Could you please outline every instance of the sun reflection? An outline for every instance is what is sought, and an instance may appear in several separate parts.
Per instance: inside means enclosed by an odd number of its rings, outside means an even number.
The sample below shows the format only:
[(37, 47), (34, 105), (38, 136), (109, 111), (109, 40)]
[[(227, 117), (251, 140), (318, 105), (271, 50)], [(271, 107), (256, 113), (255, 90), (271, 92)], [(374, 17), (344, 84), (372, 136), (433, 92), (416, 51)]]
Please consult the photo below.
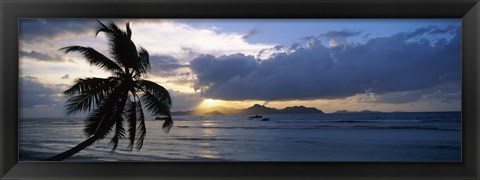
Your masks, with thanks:
[[(216, 140), (211, 140), (207, 142), (198, 143), (203, 148), (199, 151), (199, 155), (204, 158), (221, 158), (217, 155), (220, 153), (214, 149), (216, 148), (212, 148), (216, 142), (214, 141)], [(219, 125), (218, 124), (211, 120), (205, 120), (202, 124), (203, 127), (201, 131), (201, 135), (204, 137), (209, 137), (214, 138), (218, 136), (217, 130), (208, 128), (209, 127), (216, 127)]]
[(205, 136), (210, 136), (211, 137), (212, 136), (216, 136), (217, 134), (217, 132), (215, 130), (211, 129), (203, 129), (202, 131), (202, 135)]
[(206, 121), (202, 122), (202, 126), (205, 128), (202, 128), (201, 132), (203, 137), (204, 136), (216, 136), (217, 134), (215, 130), (216, 129), (211, 129), (207, 127), (218, 127), (218, 124), (213, 121), (209, 120), (204, 120)]
[(218, 156), (218, 152), (210, 150), (201, 150), (200, 152), (200, 156), (203, 158), (221, 158)]

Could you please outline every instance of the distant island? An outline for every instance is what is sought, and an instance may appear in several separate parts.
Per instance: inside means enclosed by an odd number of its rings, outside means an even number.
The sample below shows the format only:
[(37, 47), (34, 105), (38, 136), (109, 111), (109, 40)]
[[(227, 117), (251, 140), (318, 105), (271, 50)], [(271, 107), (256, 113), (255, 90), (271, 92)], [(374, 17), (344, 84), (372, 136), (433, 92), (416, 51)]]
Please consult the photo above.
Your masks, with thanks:
[(365, 110), (361, 111), (350, 111), (344, 110), (341, 110), (333, 112), (335, 114), (339, 114), (354, 113), (382, 113), (384, 112), (378, 111)]
[[(269, 107), (262, 105), (256, 104), (252, 106), (244, 109), (233, 108), (222, 106), (218, 106), (206, 108), (201, 108), (189, 111), (182, 111), (172, 112), (172, 115), (250, 115), (273, 114), (327, 114), (323, 112), (323, 111), (313, 107), (297, 106), (293, 106), (280, 109)], [(346, 114), (363, 113), (367, 114), (368, 113), (388, 113), (386, 112), (369, 110), (353, 111), (343, 110), (339, 110), (328, 114)], [(406, 112), (400, 111), (389, 112), (392, 113), (404, 113)]]
[(239, 109), (220, 106), (208, 108), (203, 108), (197, 109), (190, 111), (184, 111), (172, 112), (172, 115), (246, 115), (267, 114), (324, 114), (324, 112), (318, 109), (311, 107), (299, 106), (287, 107), (282, 109), (278, 109), (256, 104), (246, 109)]
[(225, 114), (218, 111), (211, 111), (213, 112), (208, 112), (203, 115), (225, 115)]

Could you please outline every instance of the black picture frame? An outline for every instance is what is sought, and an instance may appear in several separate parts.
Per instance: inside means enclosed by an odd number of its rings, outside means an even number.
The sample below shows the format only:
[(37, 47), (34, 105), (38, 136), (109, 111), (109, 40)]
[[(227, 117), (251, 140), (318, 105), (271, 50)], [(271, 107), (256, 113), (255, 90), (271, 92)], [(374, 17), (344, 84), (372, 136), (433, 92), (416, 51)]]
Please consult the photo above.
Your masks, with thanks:
[[(479, 104), (480, 100), (479, 89), (480, 23), (480, 5), (478, 0), (297, 0), (181, 0), (143, 1), (127, 0), (36, 0), (0, 0), (0, 39), (1, 45), (0, 78), (0, 179), (7, 179), (139, 179), (473, 179), (480, 179), (480, 141)], [(391, 163), (387, 162), (182, 162), (18, 162), (18, 18), (462, 18), (462, 162), (445, 163), (421, 162)]]

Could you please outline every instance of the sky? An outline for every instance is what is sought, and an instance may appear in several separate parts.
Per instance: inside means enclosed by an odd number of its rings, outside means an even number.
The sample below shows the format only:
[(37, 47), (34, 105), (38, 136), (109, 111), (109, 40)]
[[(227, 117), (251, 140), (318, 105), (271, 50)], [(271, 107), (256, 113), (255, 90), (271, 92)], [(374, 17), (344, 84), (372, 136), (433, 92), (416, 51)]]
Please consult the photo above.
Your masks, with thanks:
[[(130, 22), (133, 40), (137, 47), (144, 47), (150, 53), (151, 71), (145, 78), (153, 81), (168, 89), (173, 101), (172, 111), (181, 111), (212, 106), (222, 106), (244, 108), (257, 104), (278, 108), (300, 105), (317, 108), (327, 113), (342, 110), (356, 111), (371, 110), (388, 112), (399, 111), (461, 111), (461, 19), (98, 19), (105, 23), (114, 22), (124, 31), (126, 22)], [(64, 105), (66, 98), (61, 94), (79, 78), (111, 76), (107, 72), (92, 66), (78, 53), (66, 54), (58, 50), (63, 47), (73, 45), (92, 47), (108, 56), (108, 41), (103, 33), (94, 35), (99, 26), (97, 19), (21, 19), (19, 27), (19, 65), (20, 117), (64, 117)]]

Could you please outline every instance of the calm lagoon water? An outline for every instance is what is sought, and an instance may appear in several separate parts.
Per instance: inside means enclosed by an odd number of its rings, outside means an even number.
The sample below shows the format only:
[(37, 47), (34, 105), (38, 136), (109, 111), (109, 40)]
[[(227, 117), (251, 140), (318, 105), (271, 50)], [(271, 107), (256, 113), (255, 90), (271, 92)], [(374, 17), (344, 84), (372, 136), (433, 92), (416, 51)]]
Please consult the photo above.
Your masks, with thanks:
[[(265, 115), (270, 121), (250, 120), (247, 115), (237, 116), (174, 116), (175, 124), (168, 135), (163, 132), (161, 126), (163, 121), (150, 120), (146, 122), (147, 132), (143, 148), (139, 151), (127, 151), (128, 140), (123, 140), (116, 151), (112, 153), (108, 138), (97, 142), (66, 161), (376, 161), (392, 161), (396, 162), (409, 161), (461, 161), (461, 112), (437, 112), (435, 113), (366, 113), (313, 115), (309, 114), (283, 115)], [(29, 119), (20, 119), (19, 128), (19, 161), (35, 161), (44, 159), (73, 147), (86, 139), (82, 131), (85, 122), (80, 118), (33, 118)]]

